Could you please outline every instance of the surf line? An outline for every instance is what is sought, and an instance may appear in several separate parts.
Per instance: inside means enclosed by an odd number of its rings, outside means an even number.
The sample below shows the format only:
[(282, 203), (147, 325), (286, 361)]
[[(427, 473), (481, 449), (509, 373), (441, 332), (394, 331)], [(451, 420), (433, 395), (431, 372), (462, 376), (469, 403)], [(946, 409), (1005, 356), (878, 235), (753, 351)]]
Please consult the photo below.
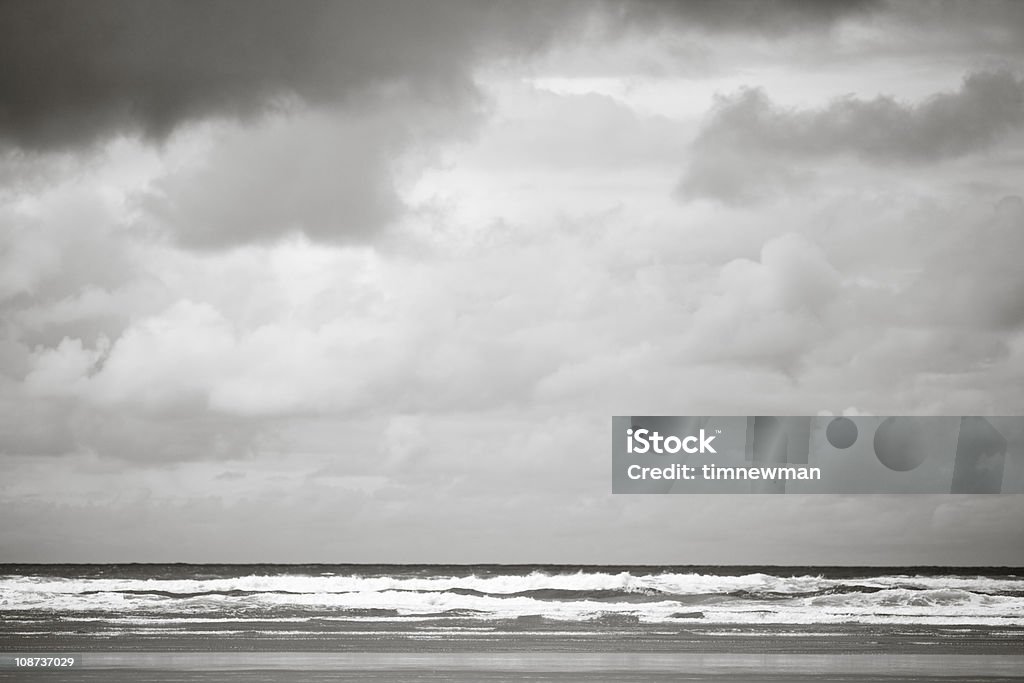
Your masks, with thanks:
[(701, 478), (709, 480), (821, 480), (821, 468), (804, 466), (794, 467), (720, 467), (713, 464), (705, 464), (700, 467), (700, 477), (696, 476), (698, 471), (696, 466), (676, 464), (664, 467), (644, 467), (634, 464), (627, 467), (627, 476), (633, 480), (653, 479), (690, 480)]

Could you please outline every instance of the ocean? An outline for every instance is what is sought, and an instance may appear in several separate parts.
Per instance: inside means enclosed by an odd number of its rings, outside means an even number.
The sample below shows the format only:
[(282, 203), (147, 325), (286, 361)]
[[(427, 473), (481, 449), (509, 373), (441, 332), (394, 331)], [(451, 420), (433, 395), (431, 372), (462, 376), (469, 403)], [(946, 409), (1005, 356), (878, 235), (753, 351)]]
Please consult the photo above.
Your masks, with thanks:
[[(288, 680), (297, 671), (307, 679), (396, 680), (661, 680), (890, 680), (1021, 680), (1024, 675), (1024, 574), (1012, 569), (655, 566), (443, 565), (0, 565), (0, 680), (173, 680), (235, 680)], [(62, 670), (16, 667), (12, 655), (75, 656), (76, 664)]]

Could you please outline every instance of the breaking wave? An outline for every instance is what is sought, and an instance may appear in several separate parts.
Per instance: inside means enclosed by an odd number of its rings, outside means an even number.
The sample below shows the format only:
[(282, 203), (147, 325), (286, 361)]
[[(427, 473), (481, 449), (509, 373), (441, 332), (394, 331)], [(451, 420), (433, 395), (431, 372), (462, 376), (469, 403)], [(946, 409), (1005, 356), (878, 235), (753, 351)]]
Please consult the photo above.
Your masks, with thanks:
[(1024, 625), (1024, 580), (1018, 577), (885, 575), (856, 578), (830, 578), (822, 576), (777, 576), (766, 572), (733, 576), (704, 573), (568, 572), (488, 573), (465, 575), (360, 575), (254, 574), (245, 576), (204, 578), (66, 578), (32, 575), (0, 576), (0, 612), (17, 610), (67, 613), (115, 613), (202, 619), (211, 615), (257, 613), (266, 618), (347, 618), (355, 620), (389, 620), (419, 618), (494, 620), (534, 617), (566, 621), (629, 618), (643, 622), (675, 622), (788, 624), (855, 623)]

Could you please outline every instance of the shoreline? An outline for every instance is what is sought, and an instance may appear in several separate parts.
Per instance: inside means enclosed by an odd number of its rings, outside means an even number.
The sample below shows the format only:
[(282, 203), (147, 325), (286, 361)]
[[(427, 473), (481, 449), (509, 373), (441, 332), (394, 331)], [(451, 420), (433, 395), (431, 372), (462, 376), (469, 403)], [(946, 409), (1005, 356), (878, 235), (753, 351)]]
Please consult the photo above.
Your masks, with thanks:
[(335, 677), (369, 680), (472, 680), (476, 677), (511, 677), (527, 680), (648, 680), (664, 678), (723, 681), (783, 680), (932, 681), (1018, 681), (1024, 668), (1024, 655), (876, 654), (795, 655), (604, 652), (521, 653), (465, 652), (430, 653), (212, 652), (114, 652), (81, 654), (74, 667), (62, 669), (14, 669), (6, 656), (0, 656), (0, 680), (21, 680), (32, 675), (47, 680), (224, 680), (227, 675), (249, 676), (248, 680), (281, 681), (298, 672), (306, 674), (320, 672)]
[(900, 626), (881, 628), (857, 625), (800, 627), (717, 628), (711, 625), (682, 628), (655, 624), (637, 625), (555, 624), (537, 621), (526, 624), (465, 622), (455, 625), (348, 622), (324, 622), (305, 624), (301, 631), (294, 624), (248, 623), (237, 630), (170, 627), (145, 633), (92, 623), (88, 629), (79, 623), (37, 622), (37, 631), (28, 632), (24, 623), (0, 623), (0, 653), (31, 652), (211, 652), (224, 651), (247, 652), (422, 653), (471, 652), (514, 653), (582, 653), (629, 652), (659, 654), (800, 655), (871, 655), (878, 654), (984, 656), (1021, 653), (1024, 627), (991, 627), (947, 628)]

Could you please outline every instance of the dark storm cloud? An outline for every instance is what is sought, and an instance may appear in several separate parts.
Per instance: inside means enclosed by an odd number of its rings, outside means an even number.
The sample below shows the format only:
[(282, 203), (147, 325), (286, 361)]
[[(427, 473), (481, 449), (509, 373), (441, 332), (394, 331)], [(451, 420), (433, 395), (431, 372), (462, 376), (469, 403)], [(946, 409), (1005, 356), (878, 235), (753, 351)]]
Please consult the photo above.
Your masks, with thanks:
[(133, 128), (153, 137), (163, 136), (184, 120), (216, 113), (243, 115), (260, 109), (275, 96), (296, 97), (309, 101), (340, 100), (378, 83), (399, 82), (437, 97), (457, 96), (466, 88), (465, 73), (478, 49), (506, 55), (542, 46), (576, 6), (570, 3), (558, 4), (474, 2), (336, 2), (317, 0), (294, 2), (219, 0), (197, 3), (168, 0), (102, 0), (98, 2), (40, 1), (0, 4), (0, 119), (0, 135), (28, 148), (44, 148), (79, 143), (120, 128)]
[[(971, 2), (903, 2), (890, 0), (886, 5), (886, 13), (896, 25), (911, 28), (917, 40), (925, 44), (942, 45), (946, 50), (945, 54), (961, 50), (1016, 54), (1024, 44), (1024, 4), (1016, 0), (990, 0)], [(893, 48), (907, 50), (910, 46), (905, 44)]]
[(673, 25), (713, 31), (754, 33), (769, 36), (781, 36), (801, 30), (827, 27), (847, 16), (863, 14), (882, 6), (881, 0), (766, 0), (755, 2), (744, 0), (637, 0), (632, 2), (614, 3), (621, 21), (626, 25), (635, 24), (646, 27)]
[(471, 91), (467, 74), (479, 58), (522, 55), (541, 49), (562, 31), (580, 27), (591, 13), (604, 13), (617, 25), (649, 27), (668, 23), (712, 30), (746, 30), (782, 33), (803, 27), (825, 25), (851, 10), (858, 11), (870, 3), (766, 2), (524, 2), (473, 0), (356, 2), (319, 0), (287, 3), (264, 0), (213, 0), (201, 3), (166, 0), (101, 0), (87, 3), (64, 0), (0, 2), (0, 136), (25, 148), (43, 149), (78, 144), (117, 130), (133, 130), (158, 139), (186, 120), (215, 114), (246, 115), (260, 110), (277, 97), (294, 97), (313, 102), (345, 100), (379, 83), (402, 83), (432, 98), (457, 99)]

